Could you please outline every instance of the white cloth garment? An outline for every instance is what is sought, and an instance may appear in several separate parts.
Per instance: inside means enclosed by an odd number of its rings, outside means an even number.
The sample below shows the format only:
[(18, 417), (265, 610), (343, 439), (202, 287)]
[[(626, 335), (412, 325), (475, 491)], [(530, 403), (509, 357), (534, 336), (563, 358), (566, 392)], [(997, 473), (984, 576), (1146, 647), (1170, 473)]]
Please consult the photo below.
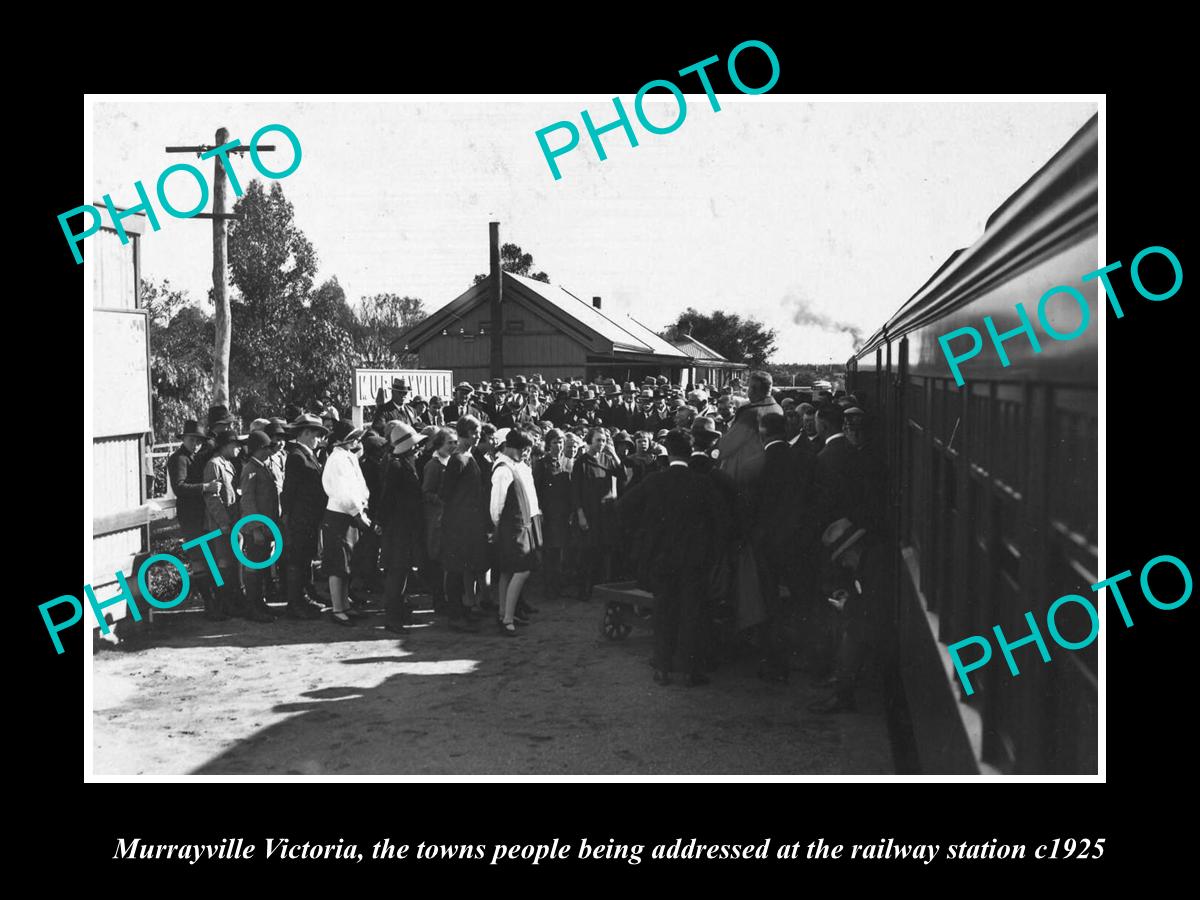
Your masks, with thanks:
[(359, 515), (366, 509), (369, 498), (369, 490), (364, 480), (360, 465), (357, 457), (341, 446), (332, 448), (322, 474), (322, 485), (328, 497), (327, 510), (344, 513), (353, 517)]

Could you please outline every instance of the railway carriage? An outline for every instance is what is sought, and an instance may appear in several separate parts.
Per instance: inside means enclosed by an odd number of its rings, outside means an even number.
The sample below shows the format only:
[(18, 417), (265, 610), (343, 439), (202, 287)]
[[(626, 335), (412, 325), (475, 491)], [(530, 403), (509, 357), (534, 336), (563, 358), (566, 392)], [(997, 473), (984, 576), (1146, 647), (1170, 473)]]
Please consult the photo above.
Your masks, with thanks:
[[(1044, 614), (1055, 599), (1070, 592), (1092, 597), (1090, 585), (1099, 581), (1097, 453), (1098, 320), (1106, 304), (1094, 281), (1081, 285), (1081, 276), (1098, 268), (1097, 203), (1097, 120), (1094, 116), (1057, 154), (992, 215), (979, 241), (954, 253), (848, 362), (849, 389), (867, 397), (875, 441), (888, 463), (889, 542), (896, 548), (889, 609), (893, 613), (897, 656), (920, 768), (927, 773), (1093, 773), (1097, 771), (1097, 645), (1071, 652), (1048, 640)], [(991, 315), (1000, 334), (1020, 325), (1014, 306), (1020, 301), (1032, 318), (1039, 298), (1057, 284), (1081, 288), (1090, 307), (1091, 324), (1078, 338), (1060, 343), (1039, 332), (1043, 351), (1035, 354), (1022, 334), (1004, 342), (1011, 364), (1004, 368), (985, 334), (982, 352), (963, 367), (964, 386), (958, 388), (937, 338), (967, 324), (983, 332), (983, 317)], [(1012, 650), (1021, 674), (1013, 677), (998, 647), (989, 664), (971, 673), (975, 694), (966, 697), (945, 647), (974, 634), (996, 641), (991, 627), (999, 625), (1010, 643), (1030, 634), (1025, 612), (1032, 611), (1047, 640), (1052, 662), (1045, 664), (1033, 643)], [(1063, 635), (1086, 636), (1090, 622), (1082, 608), (1069, 603), (1056, 621)], [(1067, 332), (1075, 321), (1054, 326)]]

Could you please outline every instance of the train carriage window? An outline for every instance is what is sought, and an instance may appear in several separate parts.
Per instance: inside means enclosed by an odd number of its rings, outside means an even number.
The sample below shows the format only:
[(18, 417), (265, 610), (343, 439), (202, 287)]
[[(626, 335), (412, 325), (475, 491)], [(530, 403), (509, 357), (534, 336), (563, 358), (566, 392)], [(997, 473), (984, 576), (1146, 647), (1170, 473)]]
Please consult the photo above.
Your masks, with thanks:
[(992, 437), (992, 468), (994, 477), (1009, 488), (1019, 493), (1024, 491), (1024, 470), (1025, 450), (1028, 440), (1028, 426), (1022, 386), (1014, 384), (1001, 384), (996, 386), (993, 415), (994, 430)]
[(1055, 393), (1049, 436), (1048, 471), (1048, 509), (1051, 519), (1060, 522), (1085, 542), (1095, 546), (1098, 538), (1097, 505), (1097, 465), (1098, 433), (1096, 411), (1096, 395), (1094, 391), (1059, 389)]
[(991, 442), (990, 415), (992, 406), (991, 399), (991, 384), (984, 382), (971, 383), (967, 404), (967, 416), (964, 444), (969, 463), (976, 465), (986, 473), (990, 468), (989, 450)]

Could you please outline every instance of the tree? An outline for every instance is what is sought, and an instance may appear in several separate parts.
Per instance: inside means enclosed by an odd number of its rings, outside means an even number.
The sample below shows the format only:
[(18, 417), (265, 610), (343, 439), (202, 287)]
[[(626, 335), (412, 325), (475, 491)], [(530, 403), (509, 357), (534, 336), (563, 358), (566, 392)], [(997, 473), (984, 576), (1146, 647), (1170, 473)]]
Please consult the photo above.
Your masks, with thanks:
[[(500, 249), (501, 270), (524, 276), (546, 283), (550, 283), (550, 278), (543, 270), (532, 274), (530, 272), (533, 266), (533, 259), (531, 254), (523, 252), (520, 246), (513, 243), (504, 243)], [(488, 277), (487, 273), (475, 275), (472, 285), (477, 285)]]
[(776, 350), (775, 341), (777, 333), (774, 329), (768, 329), (759, 321), (718, 310), (710, 314), (704, 314), (689, 306), (666, 330), (667, 339), (672, 340), (685, 336), (690, 336), (703, 343), (733, 362), (744, 362), (755, 368), (761, 368)]
[(354, 351), (352, 336), (355, 318), (335, 277), (313, 290), (318, 258), (311, 244), (294, 222), (294, 210), (277, 181), (268, 192), (254, 179), (233, 208), (240, 216), (231, 225), (229, 239), (229, 265), (232, 281), (240, 295), (232, 299), (233, 334), (231, 354), (231, 386), (237, 384), (238, 410), (243, 419), (279, 413), (287, 403), (310, 405), (326, 391), (339, 407), (348, 406)]
[(168, 279), (156, 284), (142, 280), (140, 297), (148, 312), (151, 355), (152, 410), (155, 439), (161, 442), (172, 440), (187, 419), (200, 418), (212, 395), (213, 382), (211, 369), (215, 335), (212, 317), (190, 302), (186, 292), (172, 289)]
[(426, 316), (422, 301), (417, 298), (388, 293), (381, 293), (368, 297), (362, 297), (358, 305), (353, 309), (355, 321), (354, 336), (362, 365), (387, 368), (394, 366), (404, 367), (408, 365), (404, 354), (395, 352), (392, 347), (392, 341), (409, 328), (423, 320)]

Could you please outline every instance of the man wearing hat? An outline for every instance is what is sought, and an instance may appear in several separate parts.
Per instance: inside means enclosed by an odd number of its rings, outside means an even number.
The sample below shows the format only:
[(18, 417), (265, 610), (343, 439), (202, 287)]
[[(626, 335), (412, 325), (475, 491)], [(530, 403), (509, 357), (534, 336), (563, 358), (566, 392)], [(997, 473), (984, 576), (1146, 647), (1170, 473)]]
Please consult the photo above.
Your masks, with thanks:
[(383, 416), (386, 422), (396, 419), (410, 423), (411, 413), (407, 405), (407, 399), (411, 391), (408, 383), (403, 377), (393, 377), (391, 387), (391, 399), (376, 411)]
[[(786, 440), (786, 419), (781, 413), (769, 413), (759, 421), (763, 447), (763, 466), (755, 492), (748, 509), (748, 541), (754, 553), (766, 617), (764, 624), (766, 655), (758, 675), (766, 680), (786, 682), (788, 678), (788, 649), (785, 632), (788, 617), (809, 594), (801, 574), (815, 568), (815, 560), (809, 545), (815, 539), (811, 534), (805, 514), (809, 506), (809, 484), (805, 479), (810, 469), (802, 470), (796, 463), (792, 449)], [(787, 585), (791, 602), (789, 609), (780, 598), (780, 585)]]
[(317, 553), (318, 538), (327, 500), (321, 479), (322, 467), (315, 455), (316, 443), (329, 432), (318, 417), (303, 412), (290, 425), (294, 440), (289, 446), (281, 501), (285, 543), (284, 565), (287, 589), (288, 617), (295, 619), (320, 618), (322, 606), (306, 599), (305, 594), (312, 584), (312, 562)]
[[(350, 564), (351, 592), (357, 598), (362, 597), (362, 604), (366, 605), (365, 593), (377, 593), (380, 588), (379, 569), (380, 546), (376, 529), (360, 529)], [(380, 500), (383, 474), (387, 464), (386, 453), (389, 445), (386, 439), (376, 434), (368, 433), (361, 438), (363, 451), (359, 464), (369, 494), (368, 511), (373, 519)]]
[(226, 406), (222, 405), (216, 405), (209, 408), (207, 418), (207, 438), (197, 451), (196, 464), (202, 473), (205, 467), (214, 454), (216, 448), (215, 441), (217, 437), (233, 429), (235, 422), (234, 416), (230, 415)]
[(855, 688), (860, 672), (875, 638), (878, 616), (875, 608), (879, 599), (871, 594), (879, 589), (880, 579), (878, 547), (867, 530), (858, 526), (850, 518), (838, 518), (824, 531), (821, 540), (824, 550), (829, 554), (821, 585), (830, 605), (838, 610), (839, 628), (834, 675), (831, 685), (835, 690), (830, 697), (809, 705), (810, 711), (827, 714), (855, 711)]
[(356, 453), (365, 431), (346, 422), (337, 422), (328, 437), (329, 457), (322, 473), (322, 486), (328, 498), (322, 521), (322, 575), (328, 575), (331, 604), (330, 622), (343, 626), (351, 625), (360, 612), (352, 607), (349, 595), (350, 564), (360, 531), (373, 528), (368, 512), (369, 494)]
[(701, 632), (709, 562), (727, 542), (727, 523), (722, 521), (719, 498), (710, 479), (688, 468), (693, 443), (690, 434), (673, 430), (665, 439), (669, 462), (666, 471), (646, 478), (617, 501), (617, 510), (623, 523), (638, 523), (641, 542), (638, 554), (638, 579), (654, 593), (654, 681), (668, 685), (678, 657), (688, 686), (703, 685), (709, 680), (703, 672), (704, 664)]
[(455, 401), (447, 406), (444, 414), (445, 422), (449, 424), (454, 423), (463, 416), (469, 416), (481, 422), (489, 421), (488, 416), (478, 403), (474, 402), (472, 397), (473, 389), (469, 382), (463, 381), (458, 384), (455, 390)]
[[(215, 479), (205, 482), (203, 476), (203, 466), (197, 462), (198, 451), (207, 439), (197, 421), (188, 419), (178, 436), (182, 444), (167, 459), (166, 470), (171, 489), (177, 499), (177, 521), (185, 544), (205, 534), (205, 497), (220, 490), (220, 482)], [(187, 551), (190, 565), (192, 590), (203, 599), (206, 617), (222, 621), (225, 617), (213, 595), (214, 587), (202, 549), (197, 545)]]
[(422, 487), (415, 463), (416, 448), (427, 439), (404, 422), (393, 427), (389, 437), (390, 449), (383, 471), (379, 497), (372, 500), (371, 510), (375, 518), (374, 532), (380, 539), (381, 556), (384, 570), (385, 629), (402, 634), (411, 623), (411, 613), (406, 602), (407, 583), (413, 568), (424, 562), (423, 546), (426, 534)]
[[(252, 430), (247, 438), (246, 448), (249, 454), (240, 479), (240, 513), (242, 517), (257, 515), (267, 518), (278, 527), (280, 516), (280, 506), (277, 482), (269, 461), (272, 451), (272, 439), (264, 430)], [(251, 562), (266, 562), (274, 553), (274, 536), (268, 525), (256, 519), (246, 524), (240, 534), (242, 555)], [(242, 574), (245, 585), (247, 617), (253, 621), (272, 622), (274, 618), (265, 602), (265, 582), (267, 575), (264, 570), (252, 568), (243, 563)]]
[(579, 404), (574, 413), (573, 424), (587, 428), (603, 426), (597, 408), (597, 400), (594, 392), (589, 389), (581, 392)]
[(552, 423), (557, 428), (563, 428), (569, 425), (573, 420), (569, 399), (569, 391), (561, 388), (557, 392), (554, 401), (548, 405), (543, 414), (544, 418)]
[(635, 392), (633, 384), (630, 382), (625, 384), (623, 390), (618, 393), (615, 384), (612, 388), (614, 392), (611, 396), (611, 401), (601, 413), (601, 417), (605, 425), (611, 429), (634, 429), (634, 419), (637, 413), (637, 408), (634, 398)]
[(418, 429), (427, 424), (424, 419), (427, 408), (427, 404), (425, 398), (420, 395), (414, 395), (405, 408), (407, 410), (408, 418), (399, 420), (405, 422), (415, 429)]
[(208, 543), (217, 569), (213, 580), (222, 582), (214, 591), (222, 612), (227, 615), (243, 615), (243, 609), (239, 574), (230, 543), (231, 529), (238, 517), (237, 477), (232, 462), (239, 449), (237, 434), (225, 430), (215, 441), (213, 455), (205, 465), (204, 476), (206, 481), (218, 483), (217, 490), (205, 496), (205, 531), (219, 530), (221, 537)]

